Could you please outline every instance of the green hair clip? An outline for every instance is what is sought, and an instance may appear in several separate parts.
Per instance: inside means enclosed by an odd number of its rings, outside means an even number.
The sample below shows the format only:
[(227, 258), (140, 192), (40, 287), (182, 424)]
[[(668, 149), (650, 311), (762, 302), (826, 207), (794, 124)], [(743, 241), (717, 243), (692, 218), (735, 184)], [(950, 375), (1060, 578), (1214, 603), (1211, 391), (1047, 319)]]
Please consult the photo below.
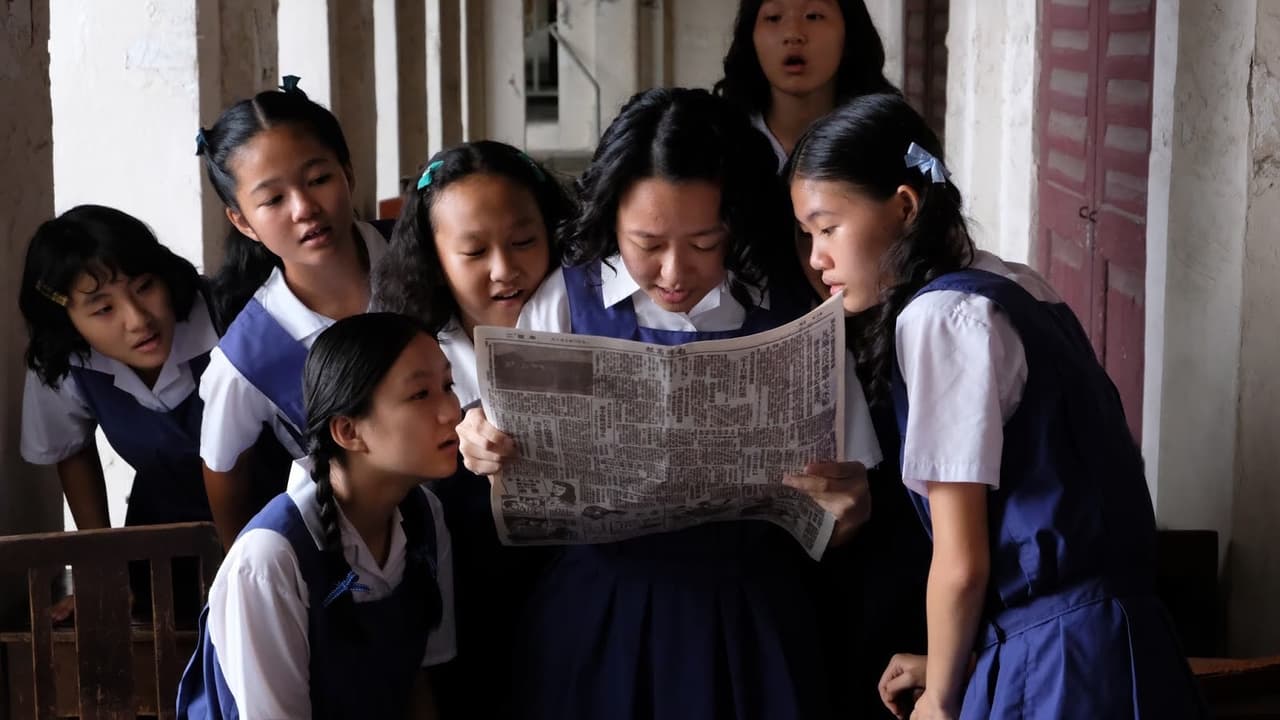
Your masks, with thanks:
[(429, 163), (417, 183), (417, 190), (421, 191), (429, 186), (433, 180), (433, 173), (444, 165), (442, 159)]

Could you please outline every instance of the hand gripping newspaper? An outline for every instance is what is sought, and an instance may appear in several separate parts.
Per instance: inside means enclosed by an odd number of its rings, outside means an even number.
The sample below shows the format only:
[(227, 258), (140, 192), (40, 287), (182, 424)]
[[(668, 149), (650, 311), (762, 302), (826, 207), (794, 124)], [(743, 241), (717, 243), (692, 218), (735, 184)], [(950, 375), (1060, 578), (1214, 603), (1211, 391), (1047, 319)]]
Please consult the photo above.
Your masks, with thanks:
[(782, 484), (784, 473), (799, 473), (808, 462), (843, 458), (845, 397), (844, 313), (838, 295), (794, 322), (748, 337), (666, 346), (592, 336), (485, 327), (476, 328), (477, 370), (484, 410), (489, 421), (517, 441), (521, 456), (492, 478), (491, 507), (502, 542), (513, 545), (603, 543), (711, 522), (753, 519), (769, 521), (785, 529), (816, 559), (822, 557), (836, 519), (803, 493)]

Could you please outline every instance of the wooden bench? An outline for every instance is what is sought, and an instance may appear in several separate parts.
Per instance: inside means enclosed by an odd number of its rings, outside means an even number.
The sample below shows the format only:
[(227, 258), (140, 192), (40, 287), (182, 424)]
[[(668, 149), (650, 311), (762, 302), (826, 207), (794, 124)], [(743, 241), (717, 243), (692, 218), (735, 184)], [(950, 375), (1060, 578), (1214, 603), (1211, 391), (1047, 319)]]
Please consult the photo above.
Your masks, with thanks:
[(1280, 718), (1280, 656), (1247, 659), (1207, 658), (1191, 658), (1190, 663), (1213, 717), (1223, 720), (1260, 720), (1264, 718)]
[[(164, 718), (175, 717), (177, 684), (196, 644), (195, 630), (178, 631), (175, 625), (172, 559), (198, 558), (201, 599), (214, 576), (223, 552), (212, 523), (179, 524), (0, 537), (0, 573), (26, 573), (31, 616), (30, 627), (0, 634), (8, 678), (9, 715), (14, 718), (133, 718), (141, 714)], [(150, 561), (151, 593), (151, 625), (135, 625), (131, 615), (129, 562)], [(74, 629), (55, 629), (51, 618), (52, 587), (67, 565), (71, 567), (75, 585)]]

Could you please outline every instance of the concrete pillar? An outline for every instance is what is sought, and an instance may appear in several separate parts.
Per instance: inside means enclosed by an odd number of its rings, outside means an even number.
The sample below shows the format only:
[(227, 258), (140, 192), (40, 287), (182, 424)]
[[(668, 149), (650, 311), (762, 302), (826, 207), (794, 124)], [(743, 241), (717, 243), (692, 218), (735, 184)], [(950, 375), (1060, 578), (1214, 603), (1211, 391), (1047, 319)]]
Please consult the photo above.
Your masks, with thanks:
[(1153, 91), (1152, 151), (1149, 169), (1144, 387), (1143, 451), (1160, 524), (1175, 528), (1207, 528), (1219, 531), (1224, 551), (1232, 534), (1233, 475), (1236, 469), (1241, 345), (1241, 308), (1246, 218), (1249, 207), (1250, 131), (1248, 86), (1258, 4), (1254, 1), (1209, 5), (1194, 0), (1157, 3)]
[[(555, 24), (562, 41), (557, 43), (558, 91), (558, 119), (560, 138), (559, 147), (569, 149), (589, 149), (594, 147), (599, 135), (612, 115), (606, 111), (602, 95), (597, 95), (596, 84), (602, 85), (596, 54), (599, 41), (596, 18), (598, 3), (593, 0), (561, 0), (557, 4), (558, 17)], [(624, 42), (609, 47), (612, 55), (634, 54), (634, 46)]]
[[(211, 125), (222, 110), (232, 103), (279, 84), (277, 14), (278, 0), (224, 0), (217, 2), (199, 1), (197, 49), (201, 61), (198, 69), (202, 91), (199, 100), (201, 125)], [(227, 223), (222, 203), (205, 180), (202, 198), (203, 256), (206, 268), (211, 271), (222, 262)]]
[(1017, 0), (951, 0), (949, 17), (946, 134), (946, 161), (965, 199), (974, 237), (978, 245), (1016, 262), (1029, 262), (1035, 227), (1035, 189), (1036, 177), (1034, 131), (1036, 77), (1039, 59), (1036, 38), (1036, 4)]
[(723, 60), (732, 39), (733, 21), (737, 10), (738, 0), (701, 0), (697, 2), (684, 2), (680, 0), (668, 0), (670, 8), (672, 60), (671, 83), (680, 86), (709, 88), (723, 76)]
[(374, 12), (376, 123), (377, 138), (375, 192), (377, 200), (395, 197), (399, 194), (400, 162), (399, 116), (398, 107), (398, 41), (396, 23), (396, 0), (374, 0)]
[(330, 70), (333, 98), (331, 108), (341, 123), (351, 154), (356, 181), (353, 196), (353, 205), (359, 217), (372, 218), (376, 216), (377, 153), (377, 122), (378, 110), (376, 90), (374, 21), (373, 0), (329, 0), (329, 26)]
[(653, 0), (640, 3), (638, 22), (640, 66), (639, 71), (639, 89), (670, 85), (673, 60), (671, 13), (670, 5), (667, 0)]
[(396, 21), (397, 85), (398, 102), (400, 171), (401, 176), (412, 176), (428, 157), (428, 121), (426, 26), (426, 0), (397, 0), (395, 8)]
[(463, 99), (461, 89), (461, 75), (462, 55), (461, 0), (427, 0), (426, 17), (427, 57), (428, 155), (454, 145), (462, 140)]
[(464, 139), (470, 141), (487, 138), (486, 77), (487, 73), (485, 33), (486, 29), (486, 0), (463, 0), (461, 8), (461, 53), (462, 57), (461, 90), (463, 105), (462, 130)]
[[(16, 307), (16, 289), (19, 285), (27, 244), (39, 224), (54, 215), (52, 120), (49, 72), (50, 13), (48, 0), (18, 0), (8, 5), (0, 20), (0, 97), (6, 98), (6, 112), (0, 112), (0, 165), (7, 169), (0, 179), (0, 282), (10, 289), (6, 311), (0, 314), (0, 334), (9, 339), (0, 357), (0, 478), (0, 535), (61, 529), (61, 489), (52, 472), (23, 463), (19, 451), (26, 329)], [(22, 592), (0, 591), (0, 617), (21, 603)]]
[(1275, 312), (1280, 299), (1280, 250), (1277, 246), (1275, 228), (1280, 227), (1280, 5), (1273, 2), (1257, 2), (1256, 43), (1252, 57), (1248, 98), (1251, 118), (1248, 165), (1249, 181), (1244, 254), (1241, 331), (1238, 456), (1232, 519), (1232, 535), (1227, 564), (1229, 637), (1231, 653), (1243, 656), (1280, 654), (1280, 617), (1275, 610), (1275, 599), (1280, 596), (1280, 531), (1275, 520), (1280, 513), (1280, 485), (1276, 480), (1276, 468), (1280, 466), (1280, 403), (1280, 372), (1275, 359), (1280, 356), (1280, 316)]
[[(525, 144), (526, 104), (524, 78), (523, 18), (521, 13), (514, 11), (509, 0), (480, 0), (484, 11), (477, 14), (483, 17), (483, 71), (469, 73), (469, 80), (482, 80), (483, 90), (468, 92), (474, 98), (477, 91), (483, 98), (484, 136), (523, 148)], [(471, 138), (477, 138), (480, 132), (474, 129)]]

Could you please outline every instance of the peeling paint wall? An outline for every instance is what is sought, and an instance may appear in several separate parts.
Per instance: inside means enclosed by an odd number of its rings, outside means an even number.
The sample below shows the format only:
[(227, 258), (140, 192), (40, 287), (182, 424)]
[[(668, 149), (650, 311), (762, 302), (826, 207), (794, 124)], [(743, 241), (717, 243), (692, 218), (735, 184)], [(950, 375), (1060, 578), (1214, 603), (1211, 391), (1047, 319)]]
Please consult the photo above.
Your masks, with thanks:
[(1228, 568), (1230, 627), (1230, 647), (1236, 655), (1262, 655), (1280, 653), (1280, 616), (1275, 605), (1280, 595), (1280, 531), (1275, 519), (1280, 515), (1280, 415), (1280, 319), (1280, 244), (1276, 238), (1280, 227), (1280, 3), (1258, 1), (1256, 31), (1249, 86), (1249, 109), (1253, 118), (1248, 149), (1248, 209), (1244, 251), (1243, 298), (1241, 313), (1240, 390), (1238, 457)]
[(974, 237), (978, 245), (1010, 260), (1025, 262), (1031, 257), (1036, 218), (1034, 210), (1037, 171), (1034, 149), (1036, 74), (1038, 63), (1036, 3), (1025, 0), (955, 0), (951, 1), (947, 42), (949, 51), (947, 77), (946, 160), (966, 201)]
[[(54, 212), (52, 138), (52, 117), (48, 76), (49, 0), (19, 0), (0, 6), (0, 97), (6, 98), (6, 110), (0, 113), (0, 167), (6, 168), (0, 179), (0, 283), (7, 289), (5, 313), (0, 313), (0, 333), (10, 340), (0, 358), (0, 479), (0, 535), (61, 529), (61, 489), (52, 471), (25, 464), (19, 457), (19, 446), (26, 329), (14, 304), (28, 241), (40, 223), (51, 218)], [(6, 592), (0, 593), (0, 615), (5, 614), (14, 596)]]
[(1216, 529), (1224, 541), (1230, 537), (1237, 436), (1245, 221), (1249, 203), (1249, 111), (1247, 94), (1257, 6), (1256, 2), (1177, 0), (1157, 5), (1154, 115), (1148, 203), (1147, 340), (1144, 404), (1159, 410), (1144, 410), (1144, 449), (1159, 522), (1166, 527)]

